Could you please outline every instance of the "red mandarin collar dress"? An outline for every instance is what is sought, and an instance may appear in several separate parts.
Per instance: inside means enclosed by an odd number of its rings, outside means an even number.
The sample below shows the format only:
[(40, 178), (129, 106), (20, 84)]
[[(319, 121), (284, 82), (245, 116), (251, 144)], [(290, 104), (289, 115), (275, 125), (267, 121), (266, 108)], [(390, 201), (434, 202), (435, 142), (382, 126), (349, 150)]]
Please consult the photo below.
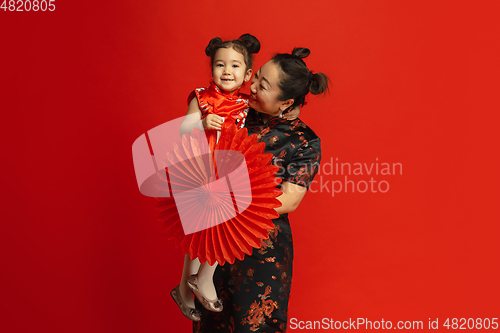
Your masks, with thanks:
[[(222, 116), (226, 120), (222, 127), (220, 139), (216, 140), (218, 131), (205, 131), (209, 151), (217, 155), (217, 151), (237, 151), (243, 156), (248, 174), (231, 178), (231, 191), (247, 185), (243, 185), (245, 179), (249, 180), (250, 192), (236, 194), (232, 193), (231, 197), (217, 187), (223, 177), (237, 167), (233, 158), (219, 160), (216, 164), (217, 173), (213, 172), (213, 163), (198, 143), (205, 138), (205, 134), (194, 129), (191, 135), (184, 134), (181, 145), (175, 147), (175, 154), (169, 154), (171, 165), (166, 168), (168, 184), (176, 186), (175, 200), (170, 197), (158, 198), (157, 209), (161, 211), (159, 219), (165, 223), (164, 231), (180, 245), (184, 253), (188, 253), (191, 259), (199, 258), (200, 262), (206, 261), (210, 264), (217, 262), (222, 265), (227, 262), (233, 263), (237, 259), (242, 260), (245, 254), (250, 255), (253, 249), (260, 247), (262, 239), (269, 238), (268, 231), (274, 227), (271, 219), (279, 217), (274, 208), (282, 205), (276, 198), (283, 192), (275, 187), (281, 182), (275, 175), (280, 168), (270, 164), (273, 154), (264, 153), (265, 143), (258, 143), (257, 135), (249, 136), (246, 128), (242, 128), (248, 111), (248, 96), (237, 91), (230, 93), (223, 92), (212, 82), (211, 87), (198, 89), (189, 94), (188, 103), (196, 96), (202, 113), (202, 118), (212, 113)], [(196, 214), (183, 221), (192, 224), (198, 232), (184, 233), (176, 201)], [(213, 225), (215, 220), (220, 221), (217, 217), (224, 215), (224, 223)], [(236, 209), (237, 204), (246, 202), (244, 210)], [(174, 156), (189, 156), (181, 162)], [(226, 212), (237, 210), (236, 216), (232, 217)]]
[[(212, 81), (209, 87), (196, 89), (188, 96), (188, 105), (194, 97), (197, 97), (199, 107), (202, 113), (202, 120), (209, 114), (216, 114), (224, 118), (225, 121), (236, 124), (238, 128), (243, 128), (249, 109), (248, 100), (250, 96), (240, 92), (240, 89), (230, 92), (223, 91)], [(213, 144), (213, 140), (217, 141), (217, 131), (212, 130), (205, 131), (209, 144)]]

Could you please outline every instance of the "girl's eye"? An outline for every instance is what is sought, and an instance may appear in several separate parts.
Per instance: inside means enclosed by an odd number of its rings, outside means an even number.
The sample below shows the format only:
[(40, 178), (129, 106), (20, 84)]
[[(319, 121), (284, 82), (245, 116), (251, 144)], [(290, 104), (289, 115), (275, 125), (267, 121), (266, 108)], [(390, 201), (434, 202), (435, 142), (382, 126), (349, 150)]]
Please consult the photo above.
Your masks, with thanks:
[(217, 67), (223, 67), (223, 64), (216, 64)]
[(260, 84), (259, 87), (264, 90), (266, 89)]
[(238, 68), (240, 66), (238, 65), (233, 65), (233, 68)]

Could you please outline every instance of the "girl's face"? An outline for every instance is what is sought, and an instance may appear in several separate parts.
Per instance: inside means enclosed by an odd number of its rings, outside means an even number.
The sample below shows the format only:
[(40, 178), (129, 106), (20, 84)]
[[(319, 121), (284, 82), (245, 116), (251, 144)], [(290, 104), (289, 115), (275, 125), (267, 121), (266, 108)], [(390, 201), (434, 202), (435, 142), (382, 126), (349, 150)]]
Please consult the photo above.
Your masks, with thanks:
[(214, 82), (219, 88), (225, 91), (231, 92), (239, 88), (251, 78), (252, 70), (250, 69), (246, 70), (244, 55), (236, 51), (231, 47), (227, 48), (220, 48), (215, 52), (214, 61), (212, 69), (212, 74)]
[(277, 64), (272, 61), (269, 61), (262, 66), (252, 79), (251, 89), (251, 97), (249, 100), (250, 107), (257, 111), (268, 115), (272, 117), (277, 116), (283, 112), (287, 108), (292, 105), (294, 100), (290, 99), (285, 101), (279, 101), (278, 97), (282, 91), (279, 86), (280, 70)]

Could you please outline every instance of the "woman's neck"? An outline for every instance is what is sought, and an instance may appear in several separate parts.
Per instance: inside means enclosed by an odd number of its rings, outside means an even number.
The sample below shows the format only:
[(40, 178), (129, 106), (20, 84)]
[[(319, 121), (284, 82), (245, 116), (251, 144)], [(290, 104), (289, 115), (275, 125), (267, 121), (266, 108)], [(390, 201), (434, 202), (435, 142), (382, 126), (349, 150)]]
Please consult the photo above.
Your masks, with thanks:
[(260, 116), (261, 114), (261, 118), (264, 124), (266, 124), (269, 120), (271, 117), (271, 116), (267, 114), (261, 113)]

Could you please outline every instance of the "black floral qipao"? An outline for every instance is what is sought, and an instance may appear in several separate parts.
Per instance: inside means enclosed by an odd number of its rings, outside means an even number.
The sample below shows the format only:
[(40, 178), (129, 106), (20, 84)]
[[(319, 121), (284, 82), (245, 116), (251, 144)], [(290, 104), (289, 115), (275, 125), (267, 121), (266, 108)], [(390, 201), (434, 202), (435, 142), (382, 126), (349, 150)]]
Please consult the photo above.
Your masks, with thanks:
[[(293, 250), (292, 234), (287, 214), (282, 214), (278, 219), (274, 219), (275, 229), (270, 231), (270, 238), (262, 242), (261, 249), (254, 249), (251, 256), (245, 256), (244, 260), (218, 267), (215, 273), (214, 281), (219, 297), (223, 302), (224, 311), (217, 313), (206, 310), (197, 302), (196, 307), (202, 311), (202, 321), (193, 323), (194, 332), (267, 332), (286, 332), (288, 305), (292, 274)], [(264, 124), (256, 111), (250, 109), (246, 122), (249, 134), (257, 134), (260, 141), (266, 144), (265, 152), (274, 154), (273, 163), (281, 168), (276, 177), (308, 188), (318, 170), (321, 156), (320, 141), (316, 134), (299, 119), (291, 121), (275, 117)]]

